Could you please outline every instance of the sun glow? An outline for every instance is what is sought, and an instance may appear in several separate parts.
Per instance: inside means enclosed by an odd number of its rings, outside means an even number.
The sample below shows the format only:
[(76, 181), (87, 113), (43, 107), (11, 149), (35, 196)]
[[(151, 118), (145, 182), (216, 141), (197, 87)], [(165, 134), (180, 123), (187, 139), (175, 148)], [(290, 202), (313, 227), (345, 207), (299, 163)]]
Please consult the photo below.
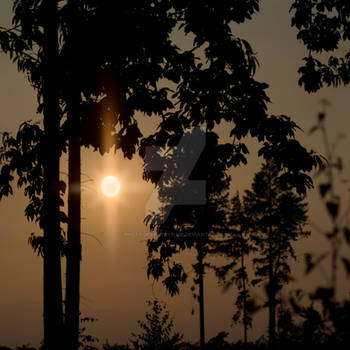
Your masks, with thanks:
[(103, 179), (101, 183), (101, 189), (103, 194), (108, 197), (113, 197), (117, 196), (119, 192), (121, 187), (120, 182), (115, 176), (108, 176)]

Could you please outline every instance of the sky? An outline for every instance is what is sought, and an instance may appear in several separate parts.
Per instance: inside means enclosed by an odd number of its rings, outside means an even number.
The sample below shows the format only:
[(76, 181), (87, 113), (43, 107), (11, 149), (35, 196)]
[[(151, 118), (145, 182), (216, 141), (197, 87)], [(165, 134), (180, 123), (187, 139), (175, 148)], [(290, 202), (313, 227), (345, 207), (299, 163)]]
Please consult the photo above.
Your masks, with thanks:
[[(84, 183), (82, 202), (83, 257), (81, 279), (81, 316), (99, 318), (88, 329), (90, 333), (100, 338), (100, 342), (127, 343), (131, 333), (137, 331), (137, 320), (142, 319), (146, 310), (145, 300), (158, 297), (167, 302), (177, 330), (184, 333), (186, 339), (195, 341), (199, 339), (197, 306), (189, 292), (189, 283), (182, 288), (180, 296), (169, 298), (160, 284), (146, 278), (146, 240), (151, 236), (143, 223), (146, 205), (153, 190), (153, 186), (142, 181), (142, 163), (137, 156), (132, 161), (124, 160), (120, 154), (102, 156), (89, 150), (83, 150), (82, 161), (82, 176)], [(344, 177), (350, 178), (348, 153), (350, 124), (348, 103), (350, 87), (326, 88), (315, 94), (307, 94), (299, 87), (297, 70), (307, 52), (296, 38), (296, 31), (290, 27), (289, 1), (265, 0), (261, 2), (261, 12), (245, 25), (233, 25), (233, 33), (249, 41), (257, 55), (260, 65), (255, 78), (269, 84), (268, 93), (272, 101), (269, 107), (270, 114), (287, 114), (304, 130), (296, 135), (303, 145), (319, 152), (324, 152), (319, 134), (308, 136), (308, 130), (315, 124), (317, 115), (321, 108), (320, 100), (327, 99), (332, 103), (328, 110), (327, 126), (331, 139), (336, 139), (339, 132), (349, 136), (341, 142), (338, 150), (345, 164)], [(16, 190), (14, 196), (0, 202), (0, 282), (0, 345), (14, 346), (27, 343), (37, 346), (42, 338), (42, 260), (34, 254), (28, 243), (30, 233), (39, 231), (35, 225), (27, 222), (24, 216), (26, 201), (21, 191)], [(23, 120), (40, 119), (36, 114), (36, 98), (24, 75), (18, 72), (7, 56), (0, 54), (0, 131), (15, 132)], [(220, 331), (227, 330), (235, 340), (242, 336), (241, 327), (230, 328), (234, 290), (223, 294), (214, 277), (209, 273), (205, 281), (205, 306), (207, 338), (214, 336)], [(299, 275), (298, 283), (310, 286), (323, 278), (318, 274), (305, 278), (299, 272), (303, 270), (302, 253), (311, 249), (319, 251), (326, 249), (325, 240), (314, 230), (312, 238), (297, 244), (298, 264), (293, 268)], [(232, 170), (232, 192), (250, 187), (254, 172), (260, 168), (256, 155), (257, 145), (249, 140), (250, 152), (248, 167)], [(326, 213), (319, 200), (318, 194), (314, 191), (309, 193), (310, 209), (310, 221), (324, 228), (329, 226)], [(113, 174), (121, 180), (121, 190), (116, 199), (108, 199), (102, 195), (99, 186), (103, 177)], [(11, 19), (11, 0), (0, 0), (0, 26), (7, 26)], [(261, 311), (255, 319), (253, 337), (266, 331), (266, 315)], [(188, 271), (194, 256), (190, 253), (183, 256)], [(337, 188), (346, 200), (348, 190), (345, 186)], [(62, 178), (66, 179), (66, 163), (62, 160)], [(176, 39), (186, 46), (186, 39), (175, 33)], [(146, 118), (148, 131), (153, 127)], [(350, 291), (344, 281), (344, 292)], [(190, 315), (193, 307), (196, 314)]]

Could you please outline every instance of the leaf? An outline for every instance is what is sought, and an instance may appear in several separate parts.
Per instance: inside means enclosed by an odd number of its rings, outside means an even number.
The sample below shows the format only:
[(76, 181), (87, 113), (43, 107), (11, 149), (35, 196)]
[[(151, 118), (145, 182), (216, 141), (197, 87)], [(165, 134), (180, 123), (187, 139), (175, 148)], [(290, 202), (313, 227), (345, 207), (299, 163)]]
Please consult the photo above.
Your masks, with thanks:
[(222, 293), (223, 293), (227, 292), (231, 287), (233, 284), (233, 283), (234, 282), (230, 281), (226, 283), (225, 282), (224, 288), (223, 286)]
[(261, 279), (255, 279), (251, 281), (251, 284), (254, 286), (261, 282)]
[(305, 274), (307, 274), (309, 273), (328, 256), (328, 253), (321, 254), (316, 260), (314, 260), (312, 254), (306, 253), (304, 257), (305, 257), (306, 269)]
[(344, 233), (345, 238), (348, 245), (349, 244), (350, 246), (350, 229), (348, 227), (344, 227), (343, 231)]
[(290, 303), (293, 309), (293, 310), (296, 314), (300, 314), (303, 310), (301, 306), (299, 306), (299, 305), (293, 297), (292, 296), (289, 300)]
[(312, 254), (306, 253), (304, 256), (305, 264), (306, 262), (306, 267), (305, 274), (308, 274), (314, 269), (315, 265), (312, 261)]
[(330, 240), (334, 238), (338, 235), (338, 229), (335, 229), (331, 232), (326, 232), (326, 234), (325, 234), (327, 238), (328, 239)]
[(322, 113), (322, 112), (318, 114), (318, 119), (320, 122), (324, 120), (325, 118), (325, 113)]
[(237, 313), (233, 315), (232, 319), (234, 323), (238, 323), (240, 317), (240, 313), (238, 311)]
[(59, 214), (59, 218), (60, 222), (64, 223), (68, 223), (68, 218), (66, 214), (64, 212), (60, 211)]
[(59, 192), (63, 195), (65, 194), (67, 185), (66, 184), (64, 181), (59, 181), (58, 188)]
[(250, 298), (246, 300), (246, 308), (248, 312), (250, 315), (254, 314), (261, 309), (261, 306), (260, 306), (254, 301), (255, 300)]
[(335, 168), (340, 172), (344, 171), (343, 170), (343, 162), (341, 158), (339, 157), (338, 157), (335, 164), (334, 165)]
[(329, 288), (319, 287), (314, 294), (310, 296), (311, 300), (317, 300), (328, 301), (333, 298), (334, 294), (334, 290), (333, 288)]
[(350, 276), (350, 261), (347, 259), (343, 257), (342, 260), (343, 263), (346, 270), (347, 275)]
[(163, 262), (159, 259), (151, 259), (153, 260), (149, 261), (147, 269), (147, 274), (148, 278), (152, 275), (155, 280), (157, 280), (163, 275), (164, 271)]
[(319, 185), (319, 190), (322, 198), (324, 198), (327, 193), (331, 188), (331, 186), (328, 182), (327, 184), (323, 184)]
[(329, 201), (326, 203), (327, 209), (332, 218), (335, 220), (338, 215), (339, 209), (339, 204), (334, 202)]

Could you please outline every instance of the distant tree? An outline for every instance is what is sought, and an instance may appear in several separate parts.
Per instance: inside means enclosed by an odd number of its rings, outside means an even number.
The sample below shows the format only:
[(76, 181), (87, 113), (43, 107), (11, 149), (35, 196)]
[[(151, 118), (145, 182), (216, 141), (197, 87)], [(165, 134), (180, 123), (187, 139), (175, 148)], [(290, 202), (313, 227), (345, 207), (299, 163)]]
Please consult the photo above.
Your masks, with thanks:
[(308, 56), (304, 58), (305, 65), (298, 70), (301, 75), (298, 83), (303, 86), (307, 92), (313, 92), (317, 91), (324, 86), (333, 86), (346, 85), (350, 83), (350, 52), (349, 48), (343, 57), (338, 57), (330, 55), (327, 62), (322, 62), (323, 57), (319, 58), (320, 54), (330, 53), (342, 48), (350, 41), (350, 27), (349, 22), (350, 12), (350, 8), (348, 0), (294, 0), (290, 10), (293, 14), (292, 21), (292, 26), (296, 27), (298, 32), (297, 38), (302, 41), (309, 52)]
[(293, 314), (289, 308), (279, 307), (277, 314), (277, 333), (276, 335), (277, 347), (282, 348), (293, 348), (302, 341), (300, 335), (300, 330), (298, 324), (297, 326), (293, 318)]
[[(204, 279), (206, 263), (205, 259), (211, 244), (212, 236), (224, 230), (223, 225), (225, 221), (225, 209), (227, 205), (229, 182), (230, 178), (226, 173), (228, 160), (231, 156), (230, 147), (218, 144), (218, 137), (214, 132), (206, 133), (197, 128), (185, 134), (178, 146), (172, 148), (166, 156), (158, 154), (159, 160), (163, 165), (165, 170), (158, 183), (159, 189), (160, 212), (156, 212), (148, 216), (146, 220), (152, 230), (157, 231), (158, 237), (148, 241), (148, 275), (153, 277), (157, 280), (162, 277), (163, 283), (172, 296), (179, 292), (179, 283), (184, 283), (187, 277), (182, 264), (175, 261), (176, 254), (188, 249), (194, 249), (196, 253), (196, 262), (192, 265), (195, 273), (194, 284), (198, 286), (198, 290), (195, 294), (195, 286), (191, 287), (194, 297), (198, 300), (200, 312), (200, 345), (204, 348), (205, 338), (204, 309)], [(145, 176), (152, 179), (152, 163), (145, 163)], [(194, 181), (202, 181), (203, 187), (201, 189), (194, 185)], [(183, 200), (183, 204), (172, 204), (177, 202), (176, 198)], [(192, 204), (201, 199), (204, 204)], [(203, 150), (197, 146), (202, 143)]]
[(232, 199), (230, 205), (227, 209), (227, 230), (222, 238), (213, 243), (211, 253), (220, 254), (230, 261), (222, 266), (215, 266), (216, 273), (219, 278), (224, 284), (226, 290), (232, 285), (237, 286), (238, 292), (235, 303), (237, 310), (232, 317), (235, 323), (242, 321), (243, 325), (244, 334), (243, 338), (244, 344), (247, 344), (248, 338), (248, 329), (252, 324), (252, 320), (251, 313), (254, 309), (253, 304), (249, 290), (249, 281), (247, 269), (247, 264), (246, 260), (249, 254), (254, 248), (252, 244), (249, 240), (248, 232), (249, 224), (249, 217), (246, 216), (243, 204), (240, 199), (239, 192)]
[(333, 333), (331, 339), (333, 342), (342, 346), (347, 346), (348, 343), (349, 345), (350, 337), (350, 301), (348, 300), (337, 304), (332, 309), (329, 317), (332, 322), (333, 328)]
[(227, 338), (229, 334), (227, 332), (221, 331), (223, 332), (220, 332), (215, 336), (208, 341), (206, 349), (211, 350), (220, 349), (224, 350), (228, 349), (232, 349), (232, 348), (231, 344), (225, 339)]
[(317, 343), (319, 345), (326, 342), (328, 338), (328, 328), (326, 324), (326, 320), (325, 320), (317, 309), (315, 309), (313, 305), (311, 305), (304, 309), (301, 315), (304, 319), (301, 324), (301, 335), (303, 344), (309, 346), (313, 346)]
[(280, 178), (281, 172), (280, 168), (273, 162), (263, 163), (262, 169), (255, 175), (251, 190), (246, 190), (243, 198), (246, 214), (250, 219), (250, 238), (254, 242), (258, 256), (253, 260), (255, 269), (256, 279), (251, 282), (255, 284), (267, 281), (266, 291), (268, 298), (267, 305), (269, 312), (269, 344), (272, 349), (275, 345), (276, 329), (276, 305), (278, 304), (277, 293), (283, 286), (283, 283), (288, 283), (291, 277), (290, 272), (290, 267), (288, 261), (291, 258), (295, 259), (293, 243), (299, 238), (308, 236), (310, 232), (303, 230), (307, 220), (307, 211), (306, 204), (303, 196), (298, 195), (290, 188), (284, 188), (281, 184)]
[(137, 334), (132, 334), (133, 338), (131, 340), (135, 350), (156, 350), (179, 349), (182, 341), (182, 335), (173, 332), (174, 324), (167, 309), (165, 304), (157, 299), (150, 301), (146, 301), (151, 310), (145, 314), (145, 321), (138, 321), (139, 326), (141, 329), (141, 333)]

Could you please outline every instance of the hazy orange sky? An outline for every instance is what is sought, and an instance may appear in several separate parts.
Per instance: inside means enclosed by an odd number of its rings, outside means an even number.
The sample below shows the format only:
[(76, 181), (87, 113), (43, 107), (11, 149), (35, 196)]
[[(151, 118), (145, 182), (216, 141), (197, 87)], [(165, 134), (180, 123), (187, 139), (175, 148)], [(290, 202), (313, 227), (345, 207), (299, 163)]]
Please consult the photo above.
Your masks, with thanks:
[[(81, 310), (83, 316), (95, 317), (100, 320), (89, 327), (89, 332), (104, 341), (124, 343), (137, 328), (137, 320), (143, 318), (146, 309), (145, 301), (154, 296), (160, 297), (167, 302), (171, 313), (174, 317), (176, 329), (184, 333), (186, 339), (197, 341), (199, 337), (197, 305), (188, 291), (190, 284), (185, 285), (180, 295), (173, 298), (166, 296), (161, 285), (146, 279), (146, 241), (149, 236), (148, 229), (144, 226), (145, 206), (153, 189), (151, 185), (141, 181), (141, 163), (138, 157), (131, 161), (123, 160), (120, 155), (102, 157), (98, 154), (84, 150), (82, 166), (84, 185), (82, 204), (82, 231), (90, 235), (83, 235), (83, 252), (81, 294)], [(261, 12), (249, 23), (233, 27), (234, 34), (248, 40), (257, 54), (260, 66), (255, 79), (269, 83), (270, 113), (289, 115), (306, 132), (296, 135), (305, 146), (323, 152), (319, 135), (307, 136), (307, 132), (315, 122), (317, 113), (321, 110), (320, 100), (325, 98), (333, 104), (328, 110), (329, 117), (328, 122), (330, 136), (334, 138), (339, 131), (349, 136), (349, 88), (327, 88), (314, 95), (307, 94), (297, 85), (298, 77), (297, 70), (307, 52), (297, 40), (295, 30), (290, 28), (290, 16), (288, 12), (291, 1), (265, 0), (261, 2)], [(30, 233), (39, 231), (36, 226), (27, 222), (24, 216), (25, 200), (21, 192), (16, 191), (14, 196), (0, 202), (1, 227), (0, 232), (0, 345), (14, 346), (29, 342), (37, 346), (42, 338), (42, 260), (34, 254), (27, 242)], [(4, 54), (0, 54), (0, 131), (16, 131), (23, 120), (40, 119), (35, 115), (36, 98), (24, 75), (17, 72), (16, 66)], [(233, 290), (223, 295), (210, 273), (205, 281), (206, 325), (208, 339), (223, 330), (229, 331), (235, 339), (241, 336), (241, 326), (230, 329), (232, 310)], [(259, 163), (256, 159), (256, 146), (252, 146), (249, 167), (232, 170), (232, 190), (248, 188)], [(102, 196), (99, 185), (102, 177), (115, 173), (120, 179), (122, 188), (117, 199), (108, 199)], [(319, 223), (323, 228), (328, 224), (326, 213), (319, 204), (317, 193), (310, 193), (310, 221)], [(11, 19), (11, 0), (0, 0), (0, 26), (7, 26)], [(313, 238), (298, 245), (298, 253), (311, 248), (323, 249), (325, 241), (316, 233)], [(350, 179), (348, 150), (350, 145), (348, 136), (341, 144), (339, 149), (345, 164), (344, 176)], [(263, 311), (258, 316), (254, 326), (254, 334), (260, 334), (266, 330)], [(192, 260), (190, 253), (183, 257), (189, 266)], [(145, 117), (146, 129), (151, 129), (149, 118)], [(339, 190), (346, 194), (347, 187)], [(192, 307), (197, 312), (191, 316)], [(299, 271), (303, 267), (300, 259)], [(63, 161), (63, 172), (66, 167)]]

